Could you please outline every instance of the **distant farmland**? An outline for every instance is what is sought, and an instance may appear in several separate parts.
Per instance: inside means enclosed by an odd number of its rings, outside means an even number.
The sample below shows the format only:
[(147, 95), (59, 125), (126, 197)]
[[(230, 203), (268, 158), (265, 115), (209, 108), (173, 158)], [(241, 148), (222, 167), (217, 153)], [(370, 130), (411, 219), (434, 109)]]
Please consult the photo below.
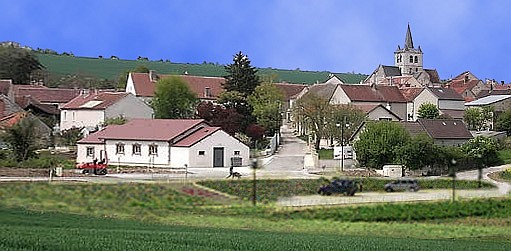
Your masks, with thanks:
[[(102, 79), (116, 80), (124, 71), (135, 69), (138, 66), (142, 65), (161, 74), (183, 74), (186, 72), (190, 75), (218, 77), (226, 76), (224, 65), (212, 63), (195, 64), (181, 63), (175, 63), (162, 61), (134, 60), (127, 60), (104, 58), (93, 58), (46, 54), (42, 54), (38, 53), (37, 55), (41, 63), (49, 72), (60, 75), (83, 74), (83, 75), (92, 76)], [(313, 71), (287, 70), (268, 68), (258, 68), (259, 76), (266, 77), (272, 77), (274, 82), (283, 82), (308, 84), (321, 83), (326, 81), (332, 73), (327, 71)], [(346, 82), (357, 83), (364, 79), (368, 75), (345, 73), (335, 74), (342, 77)]]

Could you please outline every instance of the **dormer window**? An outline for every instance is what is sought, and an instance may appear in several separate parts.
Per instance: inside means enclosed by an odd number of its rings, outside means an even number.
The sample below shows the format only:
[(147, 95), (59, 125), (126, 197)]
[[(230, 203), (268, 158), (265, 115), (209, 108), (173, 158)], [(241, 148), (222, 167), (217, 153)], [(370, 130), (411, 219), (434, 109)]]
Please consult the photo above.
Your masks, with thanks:
[(414, 56), (410, 55), (409, 62), (412, 63), (413, 63), (413, 57)]
[(204, 92), (204, 97), (210, 97), (212, 96), (211, 93), (210, 87), (205, 87)]
[(415, 56), (414, 59), (414, 63), (418, 63), (418, 56)]

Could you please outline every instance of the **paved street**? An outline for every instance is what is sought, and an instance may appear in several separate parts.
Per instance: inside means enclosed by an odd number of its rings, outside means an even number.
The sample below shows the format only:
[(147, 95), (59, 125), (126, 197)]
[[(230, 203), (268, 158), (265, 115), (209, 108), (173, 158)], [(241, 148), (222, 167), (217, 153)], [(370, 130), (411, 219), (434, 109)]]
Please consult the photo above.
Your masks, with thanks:
[[(274, 155), (260, 158), (259, 162), (262, 168), (257, 171), (257, 178), (317, 178), (318, 176), (307, 172), (303, 167), (305, 154), (308, 150), (306, 143), (294, 136), (292, 130), (286, 126), (282, 127), (282, 145)], [(317, 195), (307, 196), (299, 196), (279, 199), (278, 204), (285, 206), (331, 205), (338, 204), (381, 202), (448, 200), (452, 198), (452, 191), (448, 189), (442, 190), (421, 190), (417, 192), (382, 193), (369, 192), (357, 193), (355, 197), (337, 196), (321, 196)], [(175, 172), (166, 174), (150, 173), (120, 174), (111, 173), (103, 176), (69, 177), (54, 177), (52, 181), (74, 181), (108, 183), (131, 182), (178, 181), (189, 182), (204, 179), (224, 179), (229, 173), (229, 168), (188, 168), (186, 173), (184, 169)], [(498, 182), (490, 179), (487, 174), (503, 170), (510, 165), (508, 165), (483, 169), (483, 178), (497, 185), (498, 189), (478, 190), (456, 190), (456, 198), (495, 197), (507, 195), (511, 190), (511, 184), (504, 182)], [(0, 177), (0, 181), (49, 181), (49, 177)], [(478, 169), (473, 171), (459, 172), (457, 175), (458, 179), (476, 180), (478, 176)], [(242, 179), (249, 179), (253, 176), (251, 167), (238, 167), (233, 170), (242, 173)]]

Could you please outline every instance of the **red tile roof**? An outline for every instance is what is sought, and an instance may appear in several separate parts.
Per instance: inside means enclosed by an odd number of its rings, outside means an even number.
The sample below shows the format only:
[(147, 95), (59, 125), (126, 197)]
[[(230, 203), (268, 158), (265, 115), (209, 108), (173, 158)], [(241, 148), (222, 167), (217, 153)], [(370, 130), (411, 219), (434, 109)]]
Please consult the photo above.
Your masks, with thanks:
[(17, 123), (28, 115), (28, 112), (22, 111), (20, 112), (13, 113), (0, 119), (0, 129), (5, 129), (11, 127)]
[(386, 102), (405, 103), (406, 101), (405, 97), (404, 97), (396, 86), (386, 86), (380, 85), (376, 86), (362, 85), (340, 85), (344, 91), (351, 101), (374, 102)]
[(464, 81), (463, 79), (454, 79), (448, 83), (449, 87), (450, 88), (454, 89), (457, 93), (462, 94), (468, 89), (468, 90), (472, 90), (478, 83), (480, 81), (476, 79), (472, 79), (468, 81)]
[(406, 88), (400, 89), (401, 92), (407, 102), (410, 102), (414, 100), (424, 89), (423, 87), (417, 87), (415, 88)]
[(176, 137), (193, 128), (196, 127), (202, 123), (206, 126), (208, 126), (203, 119), (133, 119), (126, 123), (126, 124), (114, 126), (108, 126), (104, 129), (85, 138), (79, 141), (79, 143), (94, 143), (105, 139), (120, 140), (143, 140), (166, 141), (171, 141)]
[(68, 102), (79, 95), (80, 95), (80, 90), (76, 89), (49, 88), (42, 86), (19, 85), (14, 85), (14, 90), (15, 96), (30, 96), (42, 103), (59, 103), (63, 104)]
[(289, 100), (293, 98), (296, 98), (296, 96), (306, 88), (309, 86), (305, 85), (299, 84), (279, 83), (274, 84), (281, 90), (284, 95), (285, 100)]
[(59, 109), (56, 106), (47, 104), (43, 104), (41, 103), (37, 100), (30, 96), (17, 96), (15, 99), (16, 104), (17, 104), (22, 108), (26, 110), (29, 108), (34, 107), (48, 114), (59, 115), (60, 113)]
[(180, 147), (188, 147), (193, 145), (197, 143), (211, 135), (217, 131), (221, 130), (221, 128), (219, 127), (205, 127), (198, 130), (174, 144), (173, 146)]
[(114, 104), (123, 98), (129, 95), (131, 93), (119, 92), (101, 92), (99, 93), (95, 93), (83, 94), (73, 99), (64, 105), (61, 109), (78, 109), (99, 110), (103, 110), (110, 106)]
[[(205, 77), (199, 76), (181, 75), (177, 75), (180, 77), (187, 83), (190, 90), (196, 94), (197, 98), (204, 99), (216, 99), (223, 90), (223, 83), (225, 82), (225, 78), (217, 77)], [(132, 77), (134, 83), (135, 91), (138, 96), (147, 97), (153, 97), (156, 86), (156, 82), (150, 79), (149, 73), (130, 73)], [(158, 75), (159, 79), (163, 78), (173, 76), (171, 75)], [(206, 96), (206, 89), (209, 88), (210, 96)]]

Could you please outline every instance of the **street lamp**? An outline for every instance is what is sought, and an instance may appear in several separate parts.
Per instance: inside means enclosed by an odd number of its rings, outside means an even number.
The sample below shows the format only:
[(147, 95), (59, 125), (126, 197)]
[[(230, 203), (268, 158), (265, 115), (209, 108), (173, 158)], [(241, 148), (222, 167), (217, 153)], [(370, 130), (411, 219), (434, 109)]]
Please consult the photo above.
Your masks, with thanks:
[(456, 166), (456, 161), (453, 157), (453, 159), (451, 159), (451, 169), (452, 185), (452, 200), (454, 203), (455, 199), (455, 187), (456, 171), (455, 164)]
[(340, 127), (341, 131), (341, 143), (340, 141), (341, 147), (341, 151), (340, 168), (340, 172), (343, 172), (344, 170), (344, 126), (349, 127), (349, 126), (346, 122), (346, 116), (344, 116), (343, 119), (343, 124), (337, 123), (336, 122), (336, 127)]
[(482, 155), (483, 154), (479, 153), (475, 156), (478, 158), (477, 164), (478, 168), (478, 188), (481, 188), (482, 186), (482, 164), (483, 166), (482, 159)]

